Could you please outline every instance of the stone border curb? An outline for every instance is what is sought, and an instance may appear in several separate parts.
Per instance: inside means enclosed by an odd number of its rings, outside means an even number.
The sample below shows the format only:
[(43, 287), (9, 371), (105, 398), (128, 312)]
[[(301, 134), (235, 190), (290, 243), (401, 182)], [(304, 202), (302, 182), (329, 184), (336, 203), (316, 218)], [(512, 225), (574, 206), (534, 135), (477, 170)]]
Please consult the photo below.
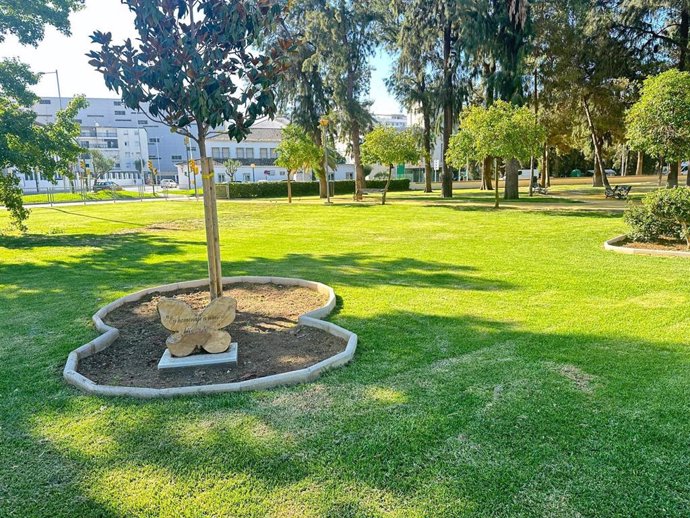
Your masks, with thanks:
[(617, 246), (620, 243), (626, 240), (629, 236), (625, 235), (620, 235), (609, 240), (604, 243), (604, 248), (607, 250), (619, 253), (633, 255), (643, 255), (669, 257), (690, 257), (690, 252), (674, 250), (646, 249)]
[(204, 286), (208, 283), (207, 279), (196, 280), (148, 288), (120, 298), (101, 308), (92, 318), (96, 329), (103, 334), (71, 352), (68, 357), (63, 372), (64, 379), (72, 385), (90, 394), (106, 396), (127, 396), (139, 398), (152, 398), (221, 393), (268, 389), (273, 387), (303, 383), (314, 380), (327, 370), (345, 365), (353, 359), (358, 343), (357, 335), (343, 328), (322, 319), (331, 313), (336, 305), (336, 297), (332, 288), (322, 283), (293, 278), (250, 276), (223, 277), (223, 284), (247, 283), (262, 284), (270, 283), (303, 287), (327, 294), (328, 300), (324, 306), (302, 315), (298, 319), (299, 324), (320, 329), (348, 341), (344, 351), (307, 368), (244, 381), (209, 385), (176, 387), (160, 389), (150, 388), (100, 385), (77, 372), (78, 361), (103, 350), (113, 343), (119, 336), (119, 330), (106, 325), (103, 320), (108, 313), (127, 303), (134, 302), (151, 293), (165, 293), (179, 290)]

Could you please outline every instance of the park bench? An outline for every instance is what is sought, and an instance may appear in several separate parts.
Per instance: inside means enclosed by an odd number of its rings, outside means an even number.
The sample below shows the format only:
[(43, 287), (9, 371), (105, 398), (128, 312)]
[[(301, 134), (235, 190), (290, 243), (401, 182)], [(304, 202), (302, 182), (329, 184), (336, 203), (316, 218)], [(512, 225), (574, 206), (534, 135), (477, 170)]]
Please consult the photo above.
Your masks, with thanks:
[(623, 199), (627, 199), (630, 192), (633, 186), (627, 185), (620, 185), (613, 188), (609, 187), (605, 187), (605, 197), (608, 198)]
[(386, 193), (386, 189), (384, 188), (365, 188), (361, 190), (363, 196), (364, 195), (376, 194), (381, 196), (382, 203), (383, 205), (384, 200), (384, 196)]
[(532, 192), (537, 194), (546, 195), (548, 194), (548, 188), (546, 187), (541, 187), (537, 178), (535, 177), (533, 178), (532, 187)]

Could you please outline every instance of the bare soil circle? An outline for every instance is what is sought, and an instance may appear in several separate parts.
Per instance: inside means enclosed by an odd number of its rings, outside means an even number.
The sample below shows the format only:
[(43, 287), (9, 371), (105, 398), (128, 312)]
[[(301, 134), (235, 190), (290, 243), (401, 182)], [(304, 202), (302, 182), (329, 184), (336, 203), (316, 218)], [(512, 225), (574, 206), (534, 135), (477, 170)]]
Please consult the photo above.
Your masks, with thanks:
[(188, 289), (162, 294), (150, 294), (137, 301), (123, 305), (107, 315), (104, 321), (121, 332), (119, 338), (103, 351), (79, 361), (78, 372), (97, 383), (105, 385), (163, 388), (237, 382), (306, 368), (345, 350), (347, 342), (322, 330), (297, 324), (300, 315), (321, 307), (326, 303), (326, 295), (303, 287), (268, 284), (241, 283), (225, 285), (224, 294), (238, 300), (237, 316), (234, 322), (225, 328), (232, 336), (232, 341), (238, 343), (238, 365), (177, 369), (166, 372), (159, 371), (157, 365), (166, 348), (165, 341), (171, 333), (161, 325), (156, 306), (163, 296), (182, 300), (199, 312), (209, 303), (209, 291), (204, 289)]

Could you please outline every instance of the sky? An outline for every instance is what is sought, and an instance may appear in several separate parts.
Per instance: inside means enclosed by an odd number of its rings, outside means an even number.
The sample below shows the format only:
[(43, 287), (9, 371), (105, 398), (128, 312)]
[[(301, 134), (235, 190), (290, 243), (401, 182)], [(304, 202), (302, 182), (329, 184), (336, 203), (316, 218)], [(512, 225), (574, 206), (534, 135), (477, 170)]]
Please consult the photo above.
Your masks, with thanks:
[[(90, 36), (94, 30), (113, 33), (115, 43), (136, 35), (133, 26), (133, 18), (126, 6), (122, 5), (119, 0), (87, 0), (85, 9), (71, 15), (72, 35), (68, 37), (51, 28), (46, 29), (46, 37), (36, 48), (20, 46), (13, 37), (9, 37), (0, 46), (0, 58), (17, 57), (22, 61), (30, 64), (34, 72), (51, 72), (57, 69), (59, 73), (61, 91), (64, 98), (69, 98), (78, 94), (84, 94), (88, 97), (116, 97), (105, 86), (101, 76), (88, 63), (88, 58), (84, 55), (91, 49)], [(373, 71), (370, 89), (374, 113), (401, 113), (400, 105), (388, 94), (383, 80), (390, 71), (390, 59), (386, 54), (381, 52), (372, 61)], [(38, 96), (57, 96), (57, 85), (54, 74), (44, 76), (34, 90)]]

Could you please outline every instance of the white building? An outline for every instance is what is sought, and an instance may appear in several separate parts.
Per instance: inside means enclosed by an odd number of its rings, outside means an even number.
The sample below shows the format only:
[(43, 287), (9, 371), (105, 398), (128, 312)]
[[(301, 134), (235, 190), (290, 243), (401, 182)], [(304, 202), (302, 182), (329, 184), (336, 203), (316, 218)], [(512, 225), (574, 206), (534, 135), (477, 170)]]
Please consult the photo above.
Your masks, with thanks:
[(385, 126), (389, 126), (399, 130), (404, 130), (408, 128), (408, 116), (404, 114), (373, 114), (373, 117), (376, 123)]
[[(265, 119), (253, 125), (250, 134), (246, 139), (239, 143), (229, 138), (226, 133), (212, 138), (207, 141), (207, 153), (214, 161), (215, 182), (222, 183), (230, 181), (244, 183), (287, 180), (287, 170), (274, 164), (277, 157), (276, 150), (282, 139), (282, 129), (290, 122), (282, 117), (274, 120)], [(177, 165), (177, 178), (180, 189), (192, 189), (194, 185), (194, 178), (189, 176), (188, 165), (186, 161), (180, 161)], [(354, 166), (344, 164), (339, 166), (332, 176), (337, 180), (354, 179)], [(224, 165), (227, 160), (234, 160), (241, 163), (231, 179)], [(311, 174), (295, 175), (295, 181), (311, 181)], [(201, 186), (201, 173), (196, 176), (197, 186)]]
[[(132, 186), (142, 183), (145, 175), (146, 163), (149, 159), (147, 132), (142, 128), (121, 128), (94, 126), (92, 127), (82, 127), (80, 135), (77, 139), (78, 144), (87, 151), (80, 157), (90, 171), (94, 171), (90, 150), (97, 150), (114, 161), (114, 168), (100, 179), (113, 181), (119, 185)], [(70, 183), (68, 179), (60, 175), (55, 176), (55, 184), (43, 177), (40, 172), (32, 172), (24, 174), (13, 169), (14, 174), (19, 178), (21, 187), (24, 192), (39, 192), (51, 188), (66, 191), (70, 189)], [(85, 172), (75, 164), (75, 185), (79, 186), (79, 175)], [(144, 171), (140, 173), (136, 165), (137, 159), (142, 161)]]
[(148, 137), (146, 129), (140, 128), (127, 128), (101, 127), (97, 125), (93, 127), (82, 127), (81, 133), (77, 140), (80, 145), (87, 151), (81, 156), (90, 170), (94, 171), (90, 150), (97, 150), (114, 161), (114, 168), (109, 172), (100, 179), (113, 181), (124, 186), (137, 185), (142, 183), (147, 172), (147, 163), (149, 159), (148, 144)]

